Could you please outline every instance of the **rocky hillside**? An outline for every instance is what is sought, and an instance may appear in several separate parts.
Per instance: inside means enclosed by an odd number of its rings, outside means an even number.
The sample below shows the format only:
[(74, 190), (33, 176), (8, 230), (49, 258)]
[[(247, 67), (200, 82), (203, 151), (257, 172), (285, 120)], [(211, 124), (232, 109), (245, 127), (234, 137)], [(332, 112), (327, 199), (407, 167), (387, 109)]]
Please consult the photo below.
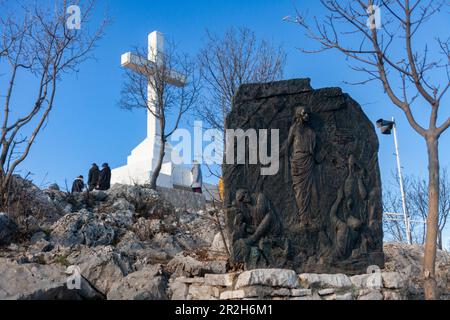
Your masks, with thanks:
[[(72, 195), (56, 190), (41, 190), (29, 182), (16, 178), (16, 193), (10, 213), (0, 213), (0, 299), (166, 299), (177, 298), (171, 285), (181, 279), (186, 282), (192, 282), (208, 274), (223, 274), (228, 272), (226, 251), (217, 221), (223, 218), (222, 211), (213, 209), (192, 211), (176, 208), (155, 191), (141, 186), (114, 185), (111, 190)], [(407, 279), (407, 298), (421, 298), (420, 273), (421, 248), (388, 243), (385, 247), (386, 259), (386, 272), (397, 271)], [(439, 251), (438, 260), (439, 285), (443, 292), (450, 292), (449, 278), (450, 254)], [(81, 290), (69, 290), (66, 284), (71, 266), (77, 266), (81, 274)]]

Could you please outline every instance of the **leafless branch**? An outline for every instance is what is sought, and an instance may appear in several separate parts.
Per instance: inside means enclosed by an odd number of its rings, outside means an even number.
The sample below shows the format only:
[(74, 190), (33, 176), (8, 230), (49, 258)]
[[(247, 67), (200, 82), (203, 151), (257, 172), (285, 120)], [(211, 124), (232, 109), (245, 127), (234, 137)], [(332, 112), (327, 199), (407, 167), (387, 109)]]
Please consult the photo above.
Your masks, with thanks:
[(203, 98), (204, 102), (200, 107), (197, 115), (211, 128), (223, 131), (225, 118), (231, 109), (233, 98), (240, 86), (246, 83), (267, 82), (282, 79), (286, 56), (284, 50), (280, 47), (276, 47), (267, 40), (258, 40), (253, 32), (249, 28), (242, 27), (238, 29), (230, 28), (221, 37), (206, 30), (205, 34), (206, 42), (199, 55), (203, 81), (205, 85), (205, 94)]
[[(97, 0), (88, 0), (81, 3), (73, 0), (70, 4), (65, 0), (54, 0), (51, 5), (34, 2), (33, 4), (19, 4), (13, 9), (7, 7), (6, 2), (0, 5), (2, 12), (0, 16), (0, 58), (8, 62), (9, 68), (8, 76), (9, 80), (4, 93), (1, 129), (0, 134), (0, 192), (3, 204), (7, 188), (16, 169), (27, 157), (39, 133), (45, 125), (53, 108), (59, 82), (63, 79), (64, 74), (78, 71), (79, 65), (87, 59), (92, 58), (92, 52), (96, 44), (100, 39), (108, 22), (106, 18), (98, 25), (91, 29), (90, 23)], [(31, 87), (35, 85), (36, 90), (33, 102), (28, 111), (21, 115), (18, 108), (15, 104), (16, 89), (21, 73), (26, 73), (35, 78), (28, 92), (33, 93)], [(69, 30), (66, 23), (67, 17), (66, 10), (68, 6), (74, 4), (79, 4), (82, 9), (81, 20), (83, 26), (81, 30)], [(31, 132), (25, 140), (15, 139), (24, 130)], [(24, 145), (19, 154), (16, 148), (18, 144)], [(28, 128), (32, 123), (34, 127)]]

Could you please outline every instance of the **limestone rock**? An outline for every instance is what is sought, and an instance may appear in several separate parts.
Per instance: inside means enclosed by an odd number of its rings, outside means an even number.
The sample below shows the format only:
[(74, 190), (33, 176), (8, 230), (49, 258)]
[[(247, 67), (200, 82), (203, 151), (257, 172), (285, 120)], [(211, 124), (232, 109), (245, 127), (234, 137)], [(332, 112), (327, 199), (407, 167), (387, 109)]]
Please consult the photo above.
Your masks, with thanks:
[(106, 215), (105, 219), (104, 220), (107, 224), (122, 232), (124, 232), (128, 229), (133, 225), (133, 215), (134, 215), (132, 210), (119, 210)]
[(158, 219), (150, 219), (140, 218), (133, 224), (132, 228), (133, 232), (138, 236), (140, 240), (144, 241), (152, 239), (157, 233), (162, 231), (162, 221)]
[(228, 253), (223, 240), (222, 233), (221, 234), (220, 232), (215, 235), (212, 243), (210, 249), (213, 253), (214, 254), (227, 255)]
[(405, 290), (384, 290), (383, 293), (384, 300), (405, 300), (406, 298), (404, 291)]
[(205, 278), (203, 277), (195, 277), (191, 278), (185, 277), (179, 277), (174, 281), (187, 284), (199, 284), (197, 285), (205, 284)]
[(322, 289), (318, 291), (319, 296), (324, 296), (331, 295), (335, 293), (335, 289), (331, 288), (327, 288), (329, 289)]
[(220, 294), (220, 300), (232, 300), (250, 298), (256, 298), (261, 299), (268, 296), (272, 296), (273, 290), (271, 287), (258, 285), (254, 285), (246, 287), (239, 288), (241, 289), (225, 291)]
[(343, 301), (353, 300), (353, 296), (351, 292), (347, 292), (349, 293), (339, 294), (336, 295), (336, 300), (340, 301), (344, 300)]
[(119, 198), (114, 200), (114, 202), (108, 206), (103, 206), (103, 207), (102, 211), (106, 212), (107, 211), (111, 212), (122, 211), (135, 211), (135, 209), (134, 205), (133, 205), (125, 199), (123, 198)]
[(205, 284), (213, 286), (220, 286), (227, 287), (232, 286), (235, 279), (237, 275), (236, 273), (229, 273), (227, 274), (206, 274), (205, 277)]
[(54, 247), (54, 245), (44, 239), (38, 241), (28, 248), (28, 251), (31, 253), (39, 253), (43, 252), (43, 253), (51, 251)]
[(118, 282), (132, 271), (129, 260), (121, 254), (114, 251), (114, 248), (110, 246), (102, 247), (100, 246), (95, 248), (82, 247), (74, 251), (67, 257), (67, 261), (72, 265), (79, 266), (83, 277), (87, 279), (95, 288), (106, 295), (109, 291), (113, 284)]
[(383, 287), (382, 276), (380, 272), (375, 273), (361, 275), (357, 275), (350, 277), (351, 282), (354, 287), (359, 288), (380, 289)]
[(174, 213), (174, 208), (169, 202), (161, 198), (155, 190), (142, 186), (131, 186), (118, 184), (114, 184), (108, 192), (108, 203), (114, 204), (119, 199), (124, 199), (134, 206), (137, 215), (147, 218), (161, 218), (167, 215), (170, 215)]
[(93, 213), (85, 210), (75, 213), (66, 215), (56, 222), (52, 227), (51, 240), (64, 246), (72, 246), (77, 244), (81, 244), (89, 246), (95, 246), (108, 245), (113, 242), (115, 234), (113, 227), (102, 221)]
[(291, 294), (291, 290), (287, 288), (279, 288), (281, 289), (276, 289), (271, 292), (271, 296), (274, 297), (281, 297), (290, 296)]
[(104, 297), (90, 285), (85, 279), (81, 278), (81, 290), (69, 290), (67, 287), (67, 276), (63, 267), (55, 265), (23, 264), (0, 258), (0, 300), (56, 300), (60, 299), (69, 300), (92, 299), (100, 299)]
[(301, 297), (308, 296), (312, 295), (312, 290), (310, 289), (291, 289), (291, 296), (296, 297)]
[(292, 288), (297, 288), (299, 284), (298, 281), (297, 275), (294, 270), (274, 269), (256, 269), (254, 270), (246, 271), (240, 274), (238, 277), (235, 288), (238, 289), (249, 286), (260, 285), (277, 287)]
[(171, 294), (171, 300), (187, 300), (189, 289), (188, 285), (184, 283), (177, 281), (173, 281), (173, 282), (169, 284), (169, 286)]
[(329, 287), (338, 288), (350, 288), (352, 285), (352, 283), (347, 275), (341, 274), (300, 274), (299, 277), (300, 283), (302, 287), (309, 288), (331, 288)]
[(364, 292), (358, 297), (358, 300), (383, 300), (383, 294), (378, 290), (368, 290)]
[(198, 285), (194, 284), (189, 287), (187, 300), (216, 300), (220, 297), (220, 292), (218, 288), (213, 286), (203, 285)]
[(153, 266), (147, 266), (141, 270), (127, 275), (127, 276), (112, 284), (107, 296), (108, 300), (166, 300), (167, 298), (166, 294), (167, 284), (167, 280), (162, 270), (160, 265), (155, 265)]
[(127, 231), (121, 238), (119, 242), (116, 246), (116, 251), (117, 251), (129, 257), (134, 260), (133, 268), (137, 270), (142, 269), (142, 267), (149, 264), (162, 263), (167, 263), (174, 257), (163, 250), (158, 244), (151, 241), (141, 241), (133, 231)]
[[(388, 243), (383, 247), (386, 254), (386, 264), (383, 272), (399, 272), (403, 279), (407, 280), (407, 297), (410, 299), (423, 299), (424, 297), (422, 281), (423, 276), (422, 274), (423, 246), (417, 245), (410, 245), (398, 243)], [(441, 292), (450, 292), (450, 253), (441, 250), (437, 250), (436, 259), (436, 279), (438, 287)]]
[(220, 300), (233, 300), (242, 299), (246, 298), (244, 290), (228, 290), (230, 291), (225, 291), (220, 294)]
[(382, 274), (383, 285), (385, 288), (394, 289), (399, 289), (403, 287), (405, 283), (404, 279), (403, 278), (400, 273), (396, 272), (387, 272), (383, 273)]
[(90, 195), (96, 200), (94, 201), (102, 202), (107, 200), (108, 198), (108, 193), (104, 191), (98, 190), (94, 190), (90, 192)]
[(208, 273), (218, 273), (220, 274), (225, 272), (225, 262), (216, 261), (206, 262), (200, 261), (191, 256), (185, 255), (182, 253), (178, 254), (168, 263), (167, 267), (170, 272), (176, 276), (184, 276), (188, 277), (197, 276), (202, 276)]
[[(40, 189), (29, 180), (23, 178), (18, 175), (14, 175), (10, 187), (12, 194), (10, 201), (10, 206), (21, 213), (17, 218), (16, 222), (23, 233), (36, 232), (39, 228), (43, 229), (47, 229), (57, 220), (61, 217), (62, 207), (58, 204), (54, 202), (47, 192)], [(33, 217), (33, 223), (28, 223), (26, 221), (29, 217)], [(54, 191), (59, 193), (59, 191)]]

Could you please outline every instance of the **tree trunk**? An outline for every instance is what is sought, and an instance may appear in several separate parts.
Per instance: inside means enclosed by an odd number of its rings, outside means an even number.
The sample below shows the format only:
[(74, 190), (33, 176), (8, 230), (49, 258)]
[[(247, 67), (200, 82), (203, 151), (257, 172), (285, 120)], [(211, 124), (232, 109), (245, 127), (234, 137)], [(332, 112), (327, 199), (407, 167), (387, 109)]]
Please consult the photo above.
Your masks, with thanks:
[(159, 151), (158, 160), (157, 164), (153, 171), (150, 182), (150, 188), (156, 190), (157, 184), (157, 180), (161, 170), (165, 153), (165, 139), (163, 134), (162, 132), (160, 140), (161, 146), (161, 147)]
[(10, 179), (8, 179), (6, 175), (5, 176), (3, 172), (1, 172), (0, 179), (0, 209), (2, 210), (6, 210), (8, 206), (9, 198), (9, 194), (10, 188), (9, 190)]
[(429, 173), (428, 196), (429, 200), (427, 222), (427, 228), (424, 255), (423, 270), (425, 299), (430, 300), (434, 300), (438, 299), (437, 286), (435, 276), (435, 266), (437, 243), (437, 239), (439, 230), (438, 225), (439, 201), (439, 166), (438, 143), (438, 136), (432, 135), (426, 138), (429, 166), (428, 165)]

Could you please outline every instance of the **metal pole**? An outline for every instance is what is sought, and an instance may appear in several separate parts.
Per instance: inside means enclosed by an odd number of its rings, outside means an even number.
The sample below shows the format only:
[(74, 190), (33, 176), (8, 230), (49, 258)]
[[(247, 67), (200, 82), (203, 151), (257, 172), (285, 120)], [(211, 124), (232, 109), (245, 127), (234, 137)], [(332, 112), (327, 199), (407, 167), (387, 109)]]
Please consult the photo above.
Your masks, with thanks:
[(401, 164), (399, 150), (397, 135), (396, 125), (395, 120), (393, 117), (392, 120), (394, 123), (393, 127), (394, 135), (395, 148), (396, 150), (396, 155), (398, 171), (399, 182), (402, 200), (403, 212), (404, 219), (406, 231), (407, 242), (412, 245), (412, 240), (411, 233), (409, 217), (407, 210), (406, 203), (406, 197), (405, 195), (403, 181), (401, 169)]

